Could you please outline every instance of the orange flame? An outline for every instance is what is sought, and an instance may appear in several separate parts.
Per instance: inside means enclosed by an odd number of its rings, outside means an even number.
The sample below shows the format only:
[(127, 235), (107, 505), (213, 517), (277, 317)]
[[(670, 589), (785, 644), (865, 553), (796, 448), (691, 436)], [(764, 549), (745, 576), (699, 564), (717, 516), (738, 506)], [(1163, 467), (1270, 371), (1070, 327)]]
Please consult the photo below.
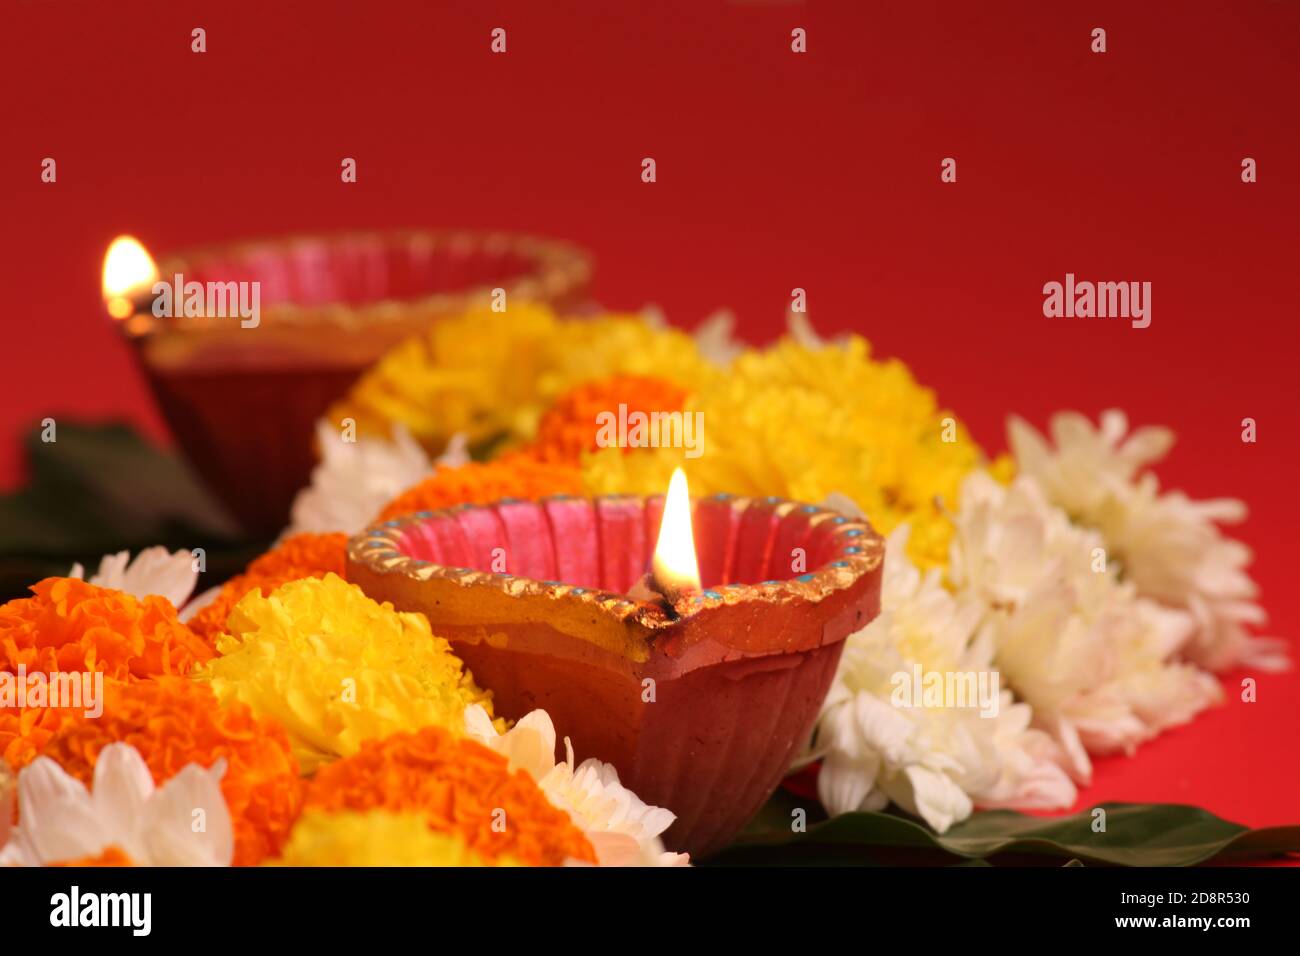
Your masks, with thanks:
[(674, 471), (670, 482), (652, 563), (653, 578), (661, 589), (670, 590), (700, 589), (701, 583), (694, 543), (689, 490), (685, 474), (680, 467)]
[(125, 235), (117, 238), (110, 244), (104, 259), (102, 274), (102, 293), (106, 309), (113, 318), (121, 320), (129, 318), (135, 310), (133, 299), (143, 291), (151, 289), (160, 276), (157, 267), (145, 247), (133, 237)]

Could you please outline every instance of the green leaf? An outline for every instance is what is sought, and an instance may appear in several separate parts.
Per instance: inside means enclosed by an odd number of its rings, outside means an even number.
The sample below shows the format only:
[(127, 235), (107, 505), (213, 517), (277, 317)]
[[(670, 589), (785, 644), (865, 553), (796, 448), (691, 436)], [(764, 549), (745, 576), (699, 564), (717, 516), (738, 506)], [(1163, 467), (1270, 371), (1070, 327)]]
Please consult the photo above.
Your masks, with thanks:
[(174, 549), (205, 548), (208, 570), (217, 579), (240, 568), (258, 550), (177, 456), (152, 446), (124, 424), (90, 425), (59, 420), (55, 441), (45, 442), (37, 428), (24, 441), (30, 478), (27, 488), (0, 498), (0, 600), (26, 593), (27, 586), (48, 575), (64, 575), (77, 560), (91, 568), (103, 555), (125, 549), (133, 552), (158, 544)]
[(1167, 804), (1105, 804), (1105, 832), (1094, 832), (1092, 810), (1068, 817), (1042, 818), (1005, 810), (979, 811), (939, 836), (919, 821), (893, 813), (857, 812), (809, 824), (805, 833), (791, 833), (792, 814), (800, 801), (782, 790), (735, 843), (709, 861), (716, 864), (785, 865), (845, 864), (859, 857), (873, 865), (888, 857), (897, 862), (956, 862), (1015, 856), (1031, 862), (1081, 865), (1188, 866), (1221, 856), (1240, 858), (1300, 852), (1300, 826), (1252, 830), (1196, 807)]

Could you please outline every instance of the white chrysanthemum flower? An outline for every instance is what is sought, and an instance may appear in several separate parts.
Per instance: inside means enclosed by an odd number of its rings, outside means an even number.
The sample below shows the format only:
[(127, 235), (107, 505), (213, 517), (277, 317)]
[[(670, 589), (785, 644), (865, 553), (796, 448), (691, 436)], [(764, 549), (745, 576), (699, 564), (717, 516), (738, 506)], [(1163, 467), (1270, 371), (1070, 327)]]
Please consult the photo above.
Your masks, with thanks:
[[(145, 761), (134, 747), (122, 742), (106, 745), (97, 758), (91, 792), (48, 757), (39, 757), (19, 773), (17, 787), (19, 822), (0, 851), (0, 865), (37, 866), (92, 858), (115, 846), (137, 866), (229, 866), (233, 855), (233, 830), (219, 782), (226, 771), (224, 760), (207, 770), (191, 763), (157, 789)], [(203, 826), (195, 831), (195, 810), (203, 810)]]
[(786, 335), (803, 348), (810, 350), (817, 350), (825, 347), (827, 343), (816, 331), (806, 313), (790, 311), (786, 317)]
[(816, 330), (806, 312), (788, 311), (786, 318), (786, 335), (801, 347), (810, 350), (817, 350), (828, 347), (839, 347), (845, 345), (848, 336), (840, 335), (828, 340), (822, 337)]
[(726, 308), (715, 312), (704, 320), (694, 331), (693, 336), (699, 353), (714, 364), (726, 368), (745, 350), (745, 345), (735, 337), (735, 314)]
[(554, 805), (565, 811), (590, 840), (601, 866), (687, 865), (688, 855), (665, 852), (660, 836), (676, 818), (669, 810), (648, 805), (620, 783), (616, 768), (591, 758), (576, 766), (572, 747), (566, 737), (566, 760), (555, 761), (556, 732), (549, 716), (543, 709), (530, 712), (503, 735), (499, 735), (483, 707), (471, 704), (464, 713), (467, 735), (506, 757), (511, 770), (523, 770), (531, 776)]
[[(123, 591), (140, 598), (152, 595), (162, 596), (171, 602), (174, 607), (181, 608), (189, 598), (197, 581), (198, 573), (194, 566), (194, 555), (188, 551), (169, 552), (165, 547), (155, 546), (141, 551), (132, 561), (127, 550), (102, 557), (97, 572), (89, 580), (90, 584)], [(83, 579), (86, 571), (78, 562), (70, 570), (69, 577)]]
[(1133, 483), (1137, 475), (1150, 464), (1163, 459), (1175, 441), (1170, 429), (1150, 426), (1137, 429), (1129, 435), (1127, 418), (1122, 411), (1112, 409), (1102, 413), (1096, 430), (1085, 416), (1072, 412), (1057, 413), (1051, 420), (1052, 436), (1058, 447), (1054, 450), (1038, 432), (1020, 418), (1013, 416), (1008, 421), (1008, 439), (1020, 471), (1035, 478), (1053, 503), (1062, 508), (1072, 517), (1082, 519), (1100, 512), (1111, 497)]
[(468, 462), (464, 436), (454, 436), (443, 454), (432, 463), (423, 449), (400, 423), (394, 426), (391, 440), (363, 436), (354, 441), (345, 441), (337, 428), (323, 419), (317, 422), (317, 439), (323, 457), (312, 473), (310, 485), (298, 493), (292, 506), (291, 523), (285, 534), (306, 532), (355, 534), (365, 529), (385, 505), (399, 494), (426, 477), (439, 465), (458, 466)]
[[(1015, 701), (997, 677), (990, 635), (979, 627), (984, 609), (945, 590), (938, 570), (923, 574), (906, 555), (908, 528), (904, 524), (887, 541), (880, 614), (869, 626), (847, 638), (837, 674), (818, 721), (810, 754), (823, 760), (818, 780), (819, 798), (830, 814), (879, 809), (891, 801), (922, 818), (940, 833), (971, 814), (974, 805), (1048, 809), (1069, 807), (1076, 797), (1075, 787), (1057, 763), (1057, 752), (1048, 735), (1030, 728), (1031, 708)], [(983, 705), (944, 699), (932, 704), (899, 693), (915, 674), (982, 677), (989, 691)]]
[(220, 584), (207, 589), (194, 597), (178, 610), (178, 618), (186, 624), (202, 610), (220, 597), (224, 588)]
[[(704, 319), (691, 334), (700, 355), (717, 366), (725, 368), (746, 348), (734, 335), (735, 315), (728, 309), (719, 309)], [(658, 331), (670, 328), (668, 320), (662, 308), (656, 304), (646, 304), (640, 313), (645, 326)]]
[(986, 623), (992, 630), (997, 662), (1016, 694), (1032, 706), (1036, 725), (1050, 731), (1069, 756), (1069, 767), (1077, 779), (1088, 781), (1092, 768), (1087, 754), (1131, 753), (1138, 744), (1188, 719), (1222, 697), (1213, 677), (1174, 658), (1190, 639), (1195, 623), (1189, 614), (1138, 597), (1132, 584), (1121, 583), (1107, 560), (1103, 540), (1097, 532), (1072, 525), (1062, 510), (1050, 504), (1034, 479), (1021, 475), (1008, 489), (981, 472), (963, 482), (949, 573), (958, 591), (979, 600), (987, 609)]
[(663, 308), (656, 303), (646, 303), (640, 311), (640, 316), (644, 325), (653, 330), (658, 331), (663, 330), (669, 327), (669, 323)]
[(1026, 422), (1014, 417), (1009, 422), (1009, 441), (1021, 473), (1034, 477), (1050, 500), (1081, 524), (1099, 531), (1125, 580), (1133, 582), (1141, 596), (1190, 612), (1197, 626), (1186, 652), (1197, 664), (1221, 671), (1241, 662), (1273, 670), (1287, 667), (1284, 642), (1250, 636), (1246, 626), (1263, 624), (1267, 617), (1256, 601), (1259, 589), (1246, 570), (1252, 556), (1247, 546), (1222, 534), (1219, 525), (1239, 522), (1246, 516), (1245, 504), (1235, 499), (1194, 500), (1179, 492), (1162, 492), (1150, 466), (1164, 458), (1175, 439), (1169, 429), (1146, 427), (1129, 432), (1127, 417), (1120, 410), (1103, 411), (1097, 428), (1083, 415), (1068, 412), (1055, 415), (1050, 423), (1054, 447)]

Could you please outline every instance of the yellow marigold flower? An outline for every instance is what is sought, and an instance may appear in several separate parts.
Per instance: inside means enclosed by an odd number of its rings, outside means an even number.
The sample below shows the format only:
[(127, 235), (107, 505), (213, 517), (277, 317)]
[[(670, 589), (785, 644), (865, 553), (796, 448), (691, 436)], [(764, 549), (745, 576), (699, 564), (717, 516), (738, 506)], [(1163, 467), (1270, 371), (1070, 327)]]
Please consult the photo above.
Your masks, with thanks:
[(719, 372), (699, 354), (693, 339), (679, 330), (653, 327), (636, 315), (609, 315), (588, 319), (559, 319), (545, 306), (520, 303), (501, 313), (485, 309), (439, 321), (426, 333), (401, 343), (380, 359), (328, 413), (333, 422), (353, 417), (361, 430), (388, 435), (394, 422), (401, 422), (432, 453), (439, 453), (453, 433), (464, 432), (475, 449), (526, 442), (534, 437), (540, 417), (559, 394), (582, 382), (621, 373), (662, 376), (690, 388)]
[(303, 774), (310, 774), (322, 763), (358, 752), (361, 742), (433, 724), (462, 733), (464, 708), (474, 702), (491, 709), (491, 694), (480, 690), (445, 640), (432, 634), (427, 619), (421, 614), (396, 612), (390, 604), (379, 604), (335, 574), (286, 583), (266, 596), (256, 589), (245, 595), (230, 613), (226, 633), (217, 637), (218, 656), (195, 675), (209, 682), (223, 703), (234, 699), (249, 705), (258, 716), (272, 716), (286, 727)]
[(456, 735), (438, 726), (427, 726), (414, 733), (398, 733), (381, 740), (367, 741), (357, 753), (322, 768), (306, 786), (305, 809), (330, 812), (382, 810), (417, 813), (431, 831), (458, 834), (472, 849), (495, 861), (510, 857), (526, 866), (559, 866), (572, 859), (596, 864), (597, 856), (591, 843), (565, 811), (554, 805), (526, 770), (511, 770), (506, 758), (468, 736)]
[(610, 314), (589, 319), (572, 319), (559, 321), (556, 335), (547, 345), (547, 363), (540, 384), (542, 404), (537, 413), (538, 419), (559, 395), (584, 382), (620, 375), (654, 377), (694, 390), (708, 382), (720, 380), (725, 373), (701, 354), (692, 335), (671, 327), (648, 324), (643, 316)]
[(988, 466), (987, 470), (992, 477), (1001, 484), (1009, 486), (1018, 473), (1014, 457), (1004, 452), (996, 457)]
[(276, 546), (250, 563), (244, 572), (231, 578), (222, 585), (216, 598), (197, 613), (189, 622), (190, 629), (211, 644), (224, 629), (229, 612), (247, 592), (257, 589), (265, 595), (286, 582), (311, 577), (321, 577), (330, 572), (345, 576), (347, 535), (340, 533), (299, 533), (285, 538)]
[(811, 349), (786, 338), (767, 350), (746, 352), (735, 361), (728, 375), (704, 381), (687, 403), (688, 412), (703, 411), (706, 437), (703, 456), (689, 460), (680, 449), (641, 449), (625, 455), (619, 449), (603, 449), (583, 456), (584, 483), (590, 493), (650, 493), (663, 491), (674, 466), (684, 466), (695, 494), (729, 492), (746, 495), (774, 495), (816, 503), (835, 491), (850, 496), (885, 535), (904, 520), (912, 524), (909, 552), (921, 566), (944, 566), (952, 530), (944, 511), (954, 509), (960, 480), (983, 460), (982, 452), (955, 417), (939, 407), (932, 391), (919, 385), (902, 361), (873, 361), (867, 341), (853, 335), (841, 344)]
[(419, 813), (372, 810), (365, 812), (308, 810), (298, 819), (279, 860), (270, 865), (299, 867), (435, 866), (444, 867), (473, 867), (518, 865), (507, 859), (490, 861), (470, 848), (459, 834), (432, 831)]

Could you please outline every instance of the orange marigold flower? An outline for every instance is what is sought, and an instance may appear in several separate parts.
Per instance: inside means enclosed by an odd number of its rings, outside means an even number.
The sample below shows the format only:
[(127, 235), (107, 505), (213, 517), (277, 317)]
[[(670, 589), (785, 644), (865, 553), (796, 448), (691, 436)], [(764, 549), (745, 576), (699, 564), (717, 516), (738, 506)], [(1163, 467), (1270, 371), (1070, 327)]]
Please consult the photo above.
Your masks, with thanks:
[(109, 846), (95, 856), (51, 864), (56, 867), (134, 867), (134, 863), (126, 853), (116, 846)]
[(74, 719), (78, 712), (71, 708), (38, 708), (0, 709), (0, 756), (14, 767), (22, 766), (40, 752), (55, 733), (68, 722)]
[(29, 673), (102, 671), (106, 678), (122, 680), (188, 672), (198, 663), (211, 659), (213, 652), (178, 619), (175, 608), (164, 598), (153, 595), (144, 598), (87, 583), (77, 578), (47, 578), (32, 587), (34, 597), (11, 600), (0, 607), (0, 667), (12, 671), (23, 665)]
[(638, 411), (648, 416), (655, 412), (683, 411), (689, 391), (677, 383), (650, 376), (618, 375), (582, 384), (559, 397), (542, 418), (536, 438), (524, 451), (540, 461), (578, 464), (583, 451), (597, 450), (598, 417), (603, 413), (617, 413), (621, 405), (625, 405), (629, 415)]
[[(21, 667), (29, 674), (103, 672), (106, 683), (140, 680), (159, 675), (184, 675), (212, 657), (214, 651), (177, 618), (176, 609), (159, 595), (140, 598), (128, 593), (92, 585), (77, 578), (47, 578), (32, 587), (33, 597), (12, 600), (0, 606), (0, 670), (15, 674)], [(0, 753), (13, 762), (20, 752), (40, 748), (75, 711), (44, 707), (24, 707), (20, 700), (17, 705), (0, 707)]]
[[(322, 768), (307, 786), (304, 810), (381, 810), (420, 813), (433, 831), (458, 834), (472, 850), (492, 861), (508, 857), (528, 866), (561, 865), (569, 858), (595, 863), (596, 856), (590, 843), (565, 812), (552, 805), (531, 777), (523, 771), (510, 772), (506, 758), (478, 743), (430, 725), (414, 733), (401, 733), (363, 744), (359, 752)], [(500, 826), (502, 812), (506, 826)]]
[(248, 574), (269, 576), (282, 574), (287, 570), (309, 568), (319, 572), (311, 576), (321, 577), (331, 572), (342, 576), (346, 563), (345, 553), (348, 536), (340, 532), (332, 533), (302, 533), (289, 536), (269, 551), (252, 561), (246, 570)]
[(440, 466), (433, 475), (404, 492), (385, 507), (376, 520), (385, 520), (415, 512), (436, 510), (463, 503), (488, 504), (503, 498), (535, 499), (555, 494), (580, 494), (582, 490), (581, 474), (576, 467), (538, 461), (521, 453), (513, 453), (487, 463), (470, 463), (456, 467)]
[(185, 678), (161, 676), (155, 680), (106, 684), (104, 712), (98, 719), (77, 713), (66, 720), (39, 752), (25, 751), (15, 766), (22, 767), (39, 755), (51, 757), (73, 776), (90, 786), (99, 752), (111, 742), (125, 742), (136, 748), (145, 760), (157, 785), (163, 784), (191, 762), (207, 768), (223, 757), (227, 764), (221, 786), (234, 828), (234, 865), (253, 865), (279, 852), (298, 814), (302, 799), (298, 768), (285, 729), (273, 721), (256, 719), (249, 707), (235, 702), (221, 706), (209, 686)]
[(214, 601), (199, 611), (190, 622), (191, 628), (211, 644), (215, 644), (216, 636), (224, 632), (231, 609), (250, 591), (257, 590), (265, 597), (283, 584), (306, 578), (320, 578), (331, 572), (345, 578), (347, 535), (340, 533), (300, 533), (286, 538), (278, 545), (251, 562), (243, 573), (227, 580)]

